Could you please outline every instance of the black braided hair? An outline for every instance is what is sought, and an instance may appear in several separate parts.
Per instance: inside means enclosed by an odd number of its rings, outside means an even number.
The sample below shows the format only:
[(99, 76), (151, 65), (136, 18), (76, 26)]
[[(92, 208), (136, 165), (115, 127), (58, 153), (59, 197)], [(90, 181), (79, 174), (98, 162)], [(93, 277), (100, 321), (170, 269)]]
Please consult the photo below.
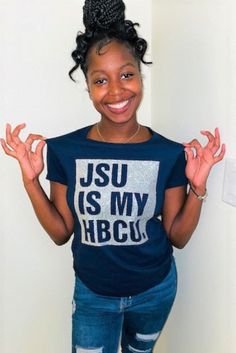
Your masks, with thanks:
[(86, 0), (83, 9), (83, 21), (86, 29), (94, 30), (98, 27), (102, 29), (109, 29), (113, 23), (120, 22), (124, 22), (125, 18), (124, 11), (125, 13), (125, 6), (123, 2), (119, 0), (107, 1), (90, 0)]
[(76, 38), (76, 48), (72, 53), (72, 57), (75, 63), (74, 67), (69, 72), (70, 78), (74, 81), (72, 75), (75, 70), (80, 67), (86, 78), (88, 67), (87, 58), (87, 54), (90, 48), (97, 44), (97, 53), (107, 44), (112, 40), (116, 40), (127, 45), (140, 67), (141, 62), (145, 64), (151, 64), (151, 62), (147, 62), (143, 59), (147, 49), (147, 43), (145, 39), (139, 37), (135, 28), (139, 24), (125, 19), (125, 3), (121, 0), (85, 0), (85, 3), (83, 7), (83, 20), (85, 28), (85, 33), (79, 32)]

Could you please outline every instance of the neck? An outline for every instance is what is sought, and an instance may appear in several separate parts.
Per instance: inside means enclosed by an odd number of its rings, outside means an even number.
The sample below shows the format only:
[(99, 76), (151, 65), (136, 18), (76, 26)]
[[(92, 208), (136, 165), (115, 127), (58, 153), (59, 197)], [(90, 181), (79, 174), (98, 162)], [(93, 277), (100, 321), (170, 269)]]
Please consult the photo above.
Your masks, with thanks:
[(128, 142), (138, 135), (141, 127), (140, 126), (136, 120), (131, 122), (130, 123), (130, 124), (115, 123), (111, 123), (107, 124), (107, 122), (102, 120), (97, 124), (97, 132), (101, 140), (105, 142), (113, 142), (124, 143)]

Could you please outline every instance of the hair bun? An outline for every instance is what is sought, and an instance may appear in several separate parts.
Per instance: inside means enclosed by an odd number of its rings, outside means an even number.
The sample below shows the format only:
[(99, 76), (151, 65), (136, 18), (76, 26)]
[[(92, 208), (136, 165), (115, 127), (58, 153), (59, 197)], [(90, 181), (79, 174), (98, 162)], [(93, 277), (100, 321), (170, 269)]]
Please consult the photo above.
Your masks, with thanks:
[(115, 23), (120, 22), (124, 22), (125, 18), (125, 3), (121, 0), (86, 0), (83, 9), (83, 20), (86, 30), (104, 29), (108, 29)]

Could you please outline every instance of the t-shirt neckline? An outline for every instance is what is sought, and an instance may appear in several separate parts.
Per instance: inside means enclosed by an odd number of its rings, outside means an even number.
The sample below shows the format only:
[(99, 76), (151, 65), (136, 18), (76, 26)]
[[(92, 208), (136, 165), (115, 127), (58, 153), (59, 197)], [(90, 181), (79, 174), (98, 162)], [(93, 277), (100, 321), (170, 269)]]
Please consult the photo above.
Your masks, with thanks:
[(85, 126), (83, 136), (85, 141), (88, 143), (90, 143), (96, 145), (96, 144), (99, 145), (119, 147), (124, 146), (133, 146), (144, 145), (148, 144), (153, 141), (153, 140), (155, 136), (155, 132), (149, 127), (147, 127), (149, 130), (151, 134), (151, 136), (148, 140), (140, 142), (130, 142), (124, 143), (101, 141), (96, 140), (88, 138), (87, 136), (89, 131), (94, 125), (90, 125), (86, 127)]

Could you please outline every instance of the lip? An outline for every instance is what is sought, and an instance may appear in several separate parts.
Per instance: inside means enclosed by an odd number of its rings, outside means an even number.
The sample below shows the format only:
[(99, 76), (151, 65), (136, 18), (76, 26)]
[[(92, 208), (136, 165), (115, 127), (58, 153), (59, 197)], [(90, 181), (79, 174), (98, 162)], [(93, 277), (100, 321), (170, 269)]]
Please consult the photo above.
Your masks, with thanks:
[(129, 107), (131, 103), (132, 99), (133, 98), (130, 98), (116, 103), (110, 104), (106, 104), (106, 105), (110, 112), (117, 114), (121, 114), (125, 112)]

